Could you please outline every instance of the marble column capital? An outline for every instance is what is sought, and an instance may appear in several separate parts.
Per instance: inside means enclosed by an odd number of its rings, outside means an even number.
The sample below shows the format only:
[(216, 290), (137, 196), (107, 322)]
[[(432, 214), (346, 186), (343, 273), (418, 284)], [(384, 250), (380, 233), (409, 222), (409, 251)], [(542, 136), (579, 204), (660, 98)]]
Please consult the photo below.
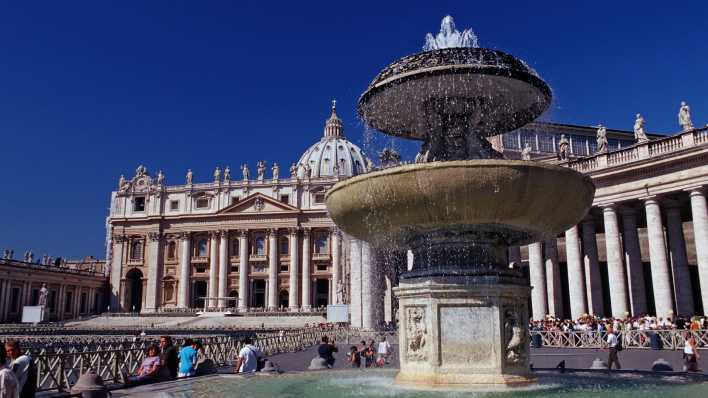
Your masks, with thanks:
[(228, 238), (229, 232), (229, 230), (225, 229), (223, 229), (218, 231), (221, 237), (226, 238)]
[(312, 228), (310, 227), (304, 227), (303, 229), (302, 227), (303, 235), (304, 236), (309, 237), (312, 231)]
[(617, 212), (618, 206), (614, 203), (609, 203), (607, 204), (601, 205), (600, 208), (602, 209), (603, 213), (610, 212)]
[(300, 228), (298, 227), (289, 227), (288, 230), (288, 234), (292, 236), (297, 236), (297, 235), (300, 230)]
[(180, 240), (187, 241), (191, 239), (191, 232), (180, 232), (178, 235), (180, 239)]
[(220, 231), (216, 230), (211, 230), (207, 232), (209, 233), (208, 234), (211, 239), (218, 239), (220, 235)]
[(237, 231), (236, 229), (236, 234), (241, 238), (248, 238), (249, 232), (249, 230), (247, 229), (238, 229)]
[(692, 197), (696, 196), (701, 197), (705, 197), (705, 188), (702, 186), (698, 187), (696, 187), (690, 188), (683, 190), (689, 192), (689, 196)]
[(161, 241), (163, 239), (163, 235), (159, 232), (148, 232), (148, 238), (150, 241), (157, 242)]
[(659, 197), (655, 195), (650, 195), (652, 196), (648, 196), (641, 198), (640, 199), (644, 202), (645, 206), (648, 205), (655, 205), (660, 206), (660, 204)]
[(271, 228), (267, 230), (267, 234), (269, 238), (273, 237), (277, 237), (278, 235), (278, 228)]
[(123, 243), (127, 241), (128, 240), (127, 236), (123, 235), (113, 235), (112, 240), (113, 238), (114, 243)]

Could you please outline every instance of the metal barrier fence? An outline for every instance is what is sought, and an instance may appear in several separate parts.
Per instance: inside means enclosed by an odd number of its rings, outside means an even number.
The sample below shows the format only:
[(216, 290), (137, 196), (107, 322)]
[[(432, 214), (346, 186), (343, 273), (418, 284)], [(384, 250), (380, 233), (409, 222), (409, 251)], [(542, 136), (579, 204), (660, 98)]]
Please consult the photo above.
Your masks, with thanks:
[[(621, 338), (624, 349), (657, 349), (682, 350), (689, 335), (695, 336), (698, 349), (708, 349), (708, 330), (689, 331), (681, 330), (653, 330), (649, 331), (635, 330), (621, 331)], [(536, 346), (559, 348), (601, 348), (606, 347), (606, 332), (588, 331), (535, 331), (531, 330), (530, 335), (532, 344)]]

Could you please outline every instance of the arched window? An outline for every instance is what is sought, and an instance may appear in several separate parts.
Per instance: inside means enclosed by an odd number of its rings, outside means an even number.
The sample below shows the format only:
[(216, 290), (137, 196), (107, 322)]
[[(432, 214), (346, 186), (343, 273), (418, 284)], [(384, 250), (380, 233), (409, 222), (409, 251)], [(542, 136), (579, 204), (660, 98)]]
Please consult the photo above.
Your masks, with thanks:
[(279, 241), (279, 247), (280, 255), (283, 256), (287, 256), (289, 253), (289, 242), (288, 238), (284, 237), (281, 237)]
[(202, 239), (198, 241), (198, 246), (197, 244), (198, 252), (197, 250), (198, 257), (207, 257), (208, 248), (207, 247), (207, 241), (206, 239)]
[(131, 260), (133, 260), (138, 261), (142, 259), (142, 241), (138, 240), (134, 240), (131, 244), (131, 251), (130, 256)]
[(260, 236), (255, 238), (255, 254), (258, 256), (266, 256), (265, 239), (263, 236)]
[(171, 241), (168, 243), (167, 250), (167, 257), (169, 260), (173, 260), (176, 259), (176, 243), (175, 241)]
[(315, 237), (315, 248), (314, 246), (315, 253), (320, 254), (328, 254), (328, 234), (324, 233), (318, 233)]

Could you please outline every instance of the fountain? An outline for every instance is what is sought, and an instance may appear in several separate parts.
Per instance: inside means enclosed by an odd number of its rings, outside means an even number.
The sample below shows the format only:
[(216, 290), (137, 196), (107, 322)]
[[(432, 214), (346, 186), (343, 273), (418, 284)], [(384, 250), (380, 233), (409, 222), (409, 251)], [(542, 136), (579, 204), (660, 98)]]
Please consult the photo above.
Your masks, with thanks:
[(414, 251), (413, 269), (403, 274), (395, 293), (400, 302), (400, 370), (396, 377), (396, 383), (432, 386), (521, 386), (533, 381), (529, 367), (527, 324), (530, 285), (518, 269), (508, 267), (507, 247), (549, 239), (579, 222), (590, 208), (595, 189), (590, 179), (568, 168), (525, 161), (507, 160), (489, 144), (487, 137), (520, 128), (544, 113), (551, 101), (551, 90), (535, 71), (520, 60), (504, 52), (476, 47), (478, 41), (471, 31), (457, 32), (451, 17), (445, 17), (438, 37), (428, 35), (424, 52), (402, 58), (382, 70), (359, 99), (358, 113), (367, 125), (387, 134), (423, 141), (416, 163), (360, 175), (337, 184), (327, 193), (327, 207), (335, 223), (349, 235), (381, 247), (400, 247)]

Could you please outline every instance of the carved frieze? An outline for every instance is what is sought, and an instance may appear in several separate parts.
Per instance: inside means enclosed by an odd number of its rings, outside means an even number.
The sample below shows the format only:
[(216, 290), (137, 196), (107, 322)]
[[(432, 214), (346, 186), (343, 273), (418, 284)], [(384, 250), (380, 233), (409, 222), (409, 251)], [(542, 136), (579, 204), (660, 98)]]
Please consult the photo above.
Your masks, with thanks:
[(406, 356), (409, 361), (423, 361), (427, 360), (427, 355), (426, 340), (427, 336), (426, 317), (426, 311), (425, 307), (407, 307), (406, 310)]

